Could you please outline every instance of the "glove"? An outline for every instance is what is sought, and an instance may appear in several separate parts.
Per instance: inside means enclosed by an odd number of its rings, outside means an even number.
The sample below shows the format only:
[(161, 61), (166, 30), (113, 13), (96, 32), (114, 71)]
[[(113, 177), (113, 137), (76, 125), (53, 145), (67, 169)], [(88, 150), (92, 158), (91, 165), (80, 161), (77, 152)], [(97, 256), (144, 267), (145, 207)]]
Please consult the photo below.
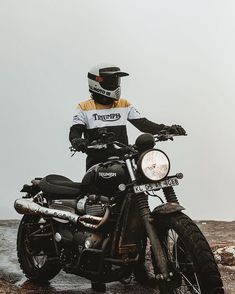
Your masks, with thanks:
[(72, 140), (71, 143), (73, 148), (74, 148), (78, 151), (85, 152), (86, 150), (87, 144), (87, 140), (82, 138), (76, 138)]
[(169, 132), (170, 134), (179, 135), (186, 135), (186, 130), (185, 132), (184, 128), (179, 125), (173, 125), (168, 127), (167, 126), (166, 131)]

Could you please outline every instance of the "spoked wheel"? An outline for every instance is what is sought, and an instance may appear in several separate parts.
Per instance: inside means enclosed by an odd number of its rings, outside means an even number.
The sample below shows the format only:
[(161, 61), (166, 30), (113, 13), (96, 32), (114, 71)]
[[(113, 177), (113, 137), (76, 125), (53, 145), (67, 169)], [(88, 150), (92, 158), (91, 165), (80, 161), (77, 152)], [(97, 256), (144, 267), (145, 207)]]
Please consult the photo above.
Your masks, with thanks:
[(52, 232), (50, 223), (42, 219), (38, 216), (25, 215), (22, 219), (18, 230), (17, 241), (17, 250), (18, 258), (21, 268), (28, 279), (43, 283), (47, 282), (58, 274), (61, 268), (59, 261), (57, 257), (54, 245)]
[(173, 275), (171, 280), (167, 286), (169, 294), (224, 294), (223, 286), (219, 271), (212, 252), (204, 236), (194, 222), (187, 216), (181, 213), (176, 213), (171, 215), (159, 215), (155, 217), (156, 225), (163, 247), (169, 263), (169, 267)]

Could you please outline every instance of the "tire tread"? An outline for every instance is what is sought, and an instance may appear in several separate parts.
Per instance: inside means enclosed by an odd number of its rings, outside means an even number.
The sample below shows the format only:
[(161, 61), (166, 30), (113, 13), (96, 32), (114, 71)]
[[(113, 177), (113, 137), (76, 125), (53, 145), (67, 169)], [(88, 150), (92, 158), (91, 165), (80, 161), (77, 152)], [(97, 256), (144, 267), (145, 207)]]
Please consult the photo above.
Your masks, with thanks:
[(176, 231), (185, 244), (189, 250), (193, 260), (197, 273), (200, 283), (202, 294), (223, 294), (224, 292), (223, 285), (219, 271), (212, 252), (210, 247), (206, 239), (196, 224), (187, 216), (181, 212), (178, 212), (171, 215), (158, 215), (156, 220), (157, 224), (161, 225), (162, 224), (169, 227), (169, 226)]

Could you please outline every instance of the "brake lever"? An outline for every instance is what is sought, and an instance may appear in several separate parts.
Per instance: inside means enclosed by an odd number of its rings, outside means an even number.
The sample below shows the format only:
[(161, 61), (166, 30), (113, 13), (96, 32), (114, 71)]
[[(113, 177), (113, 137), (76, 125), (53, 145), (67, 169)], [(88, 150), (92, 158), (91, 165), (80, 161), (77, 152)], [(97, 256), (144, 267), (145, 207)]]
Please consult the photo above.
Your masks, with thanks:
[(69, 148), (71, 152), (72, 152), (71, 157), (73, 157), (77, 151), (76, 149), (71, 146)]
[(155, 142), (161, 141), (165, 141), (169, 140), (174, 141), (174, 137), (179, 136), (187, 136), (187, 134), (170, 134), (164, 133), (166, 134), (162, 133), (164, 134), (156, 135), (156, 137), (153, 137), (156, 139)]

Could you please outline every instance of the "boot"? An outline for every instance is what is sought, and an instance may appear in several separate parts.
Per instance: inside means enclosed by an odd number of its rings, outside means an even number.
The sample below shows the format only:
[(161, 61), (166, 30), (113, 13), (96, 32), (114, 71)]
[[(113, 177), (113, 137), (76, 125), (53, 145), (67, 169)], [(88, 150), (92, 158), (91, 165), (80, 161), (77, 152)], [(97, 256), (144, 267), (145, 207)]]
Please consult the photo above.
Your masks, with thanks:
[(100, 292), (104, 292), (106, 291), (106, 287), (105, 283), (98, 282), (92, 281), (91, 282), (91, 287), (93, 291)]
[(157, 281), (154, 275), (149, 272), (146, 268), (146, 266), (142, 263), (143, 264), (139, 264), (135, 267), (134, 272), (135, 277), (136, 281), (142, 285), (146, 286), (155, 287), (157, 285)]

